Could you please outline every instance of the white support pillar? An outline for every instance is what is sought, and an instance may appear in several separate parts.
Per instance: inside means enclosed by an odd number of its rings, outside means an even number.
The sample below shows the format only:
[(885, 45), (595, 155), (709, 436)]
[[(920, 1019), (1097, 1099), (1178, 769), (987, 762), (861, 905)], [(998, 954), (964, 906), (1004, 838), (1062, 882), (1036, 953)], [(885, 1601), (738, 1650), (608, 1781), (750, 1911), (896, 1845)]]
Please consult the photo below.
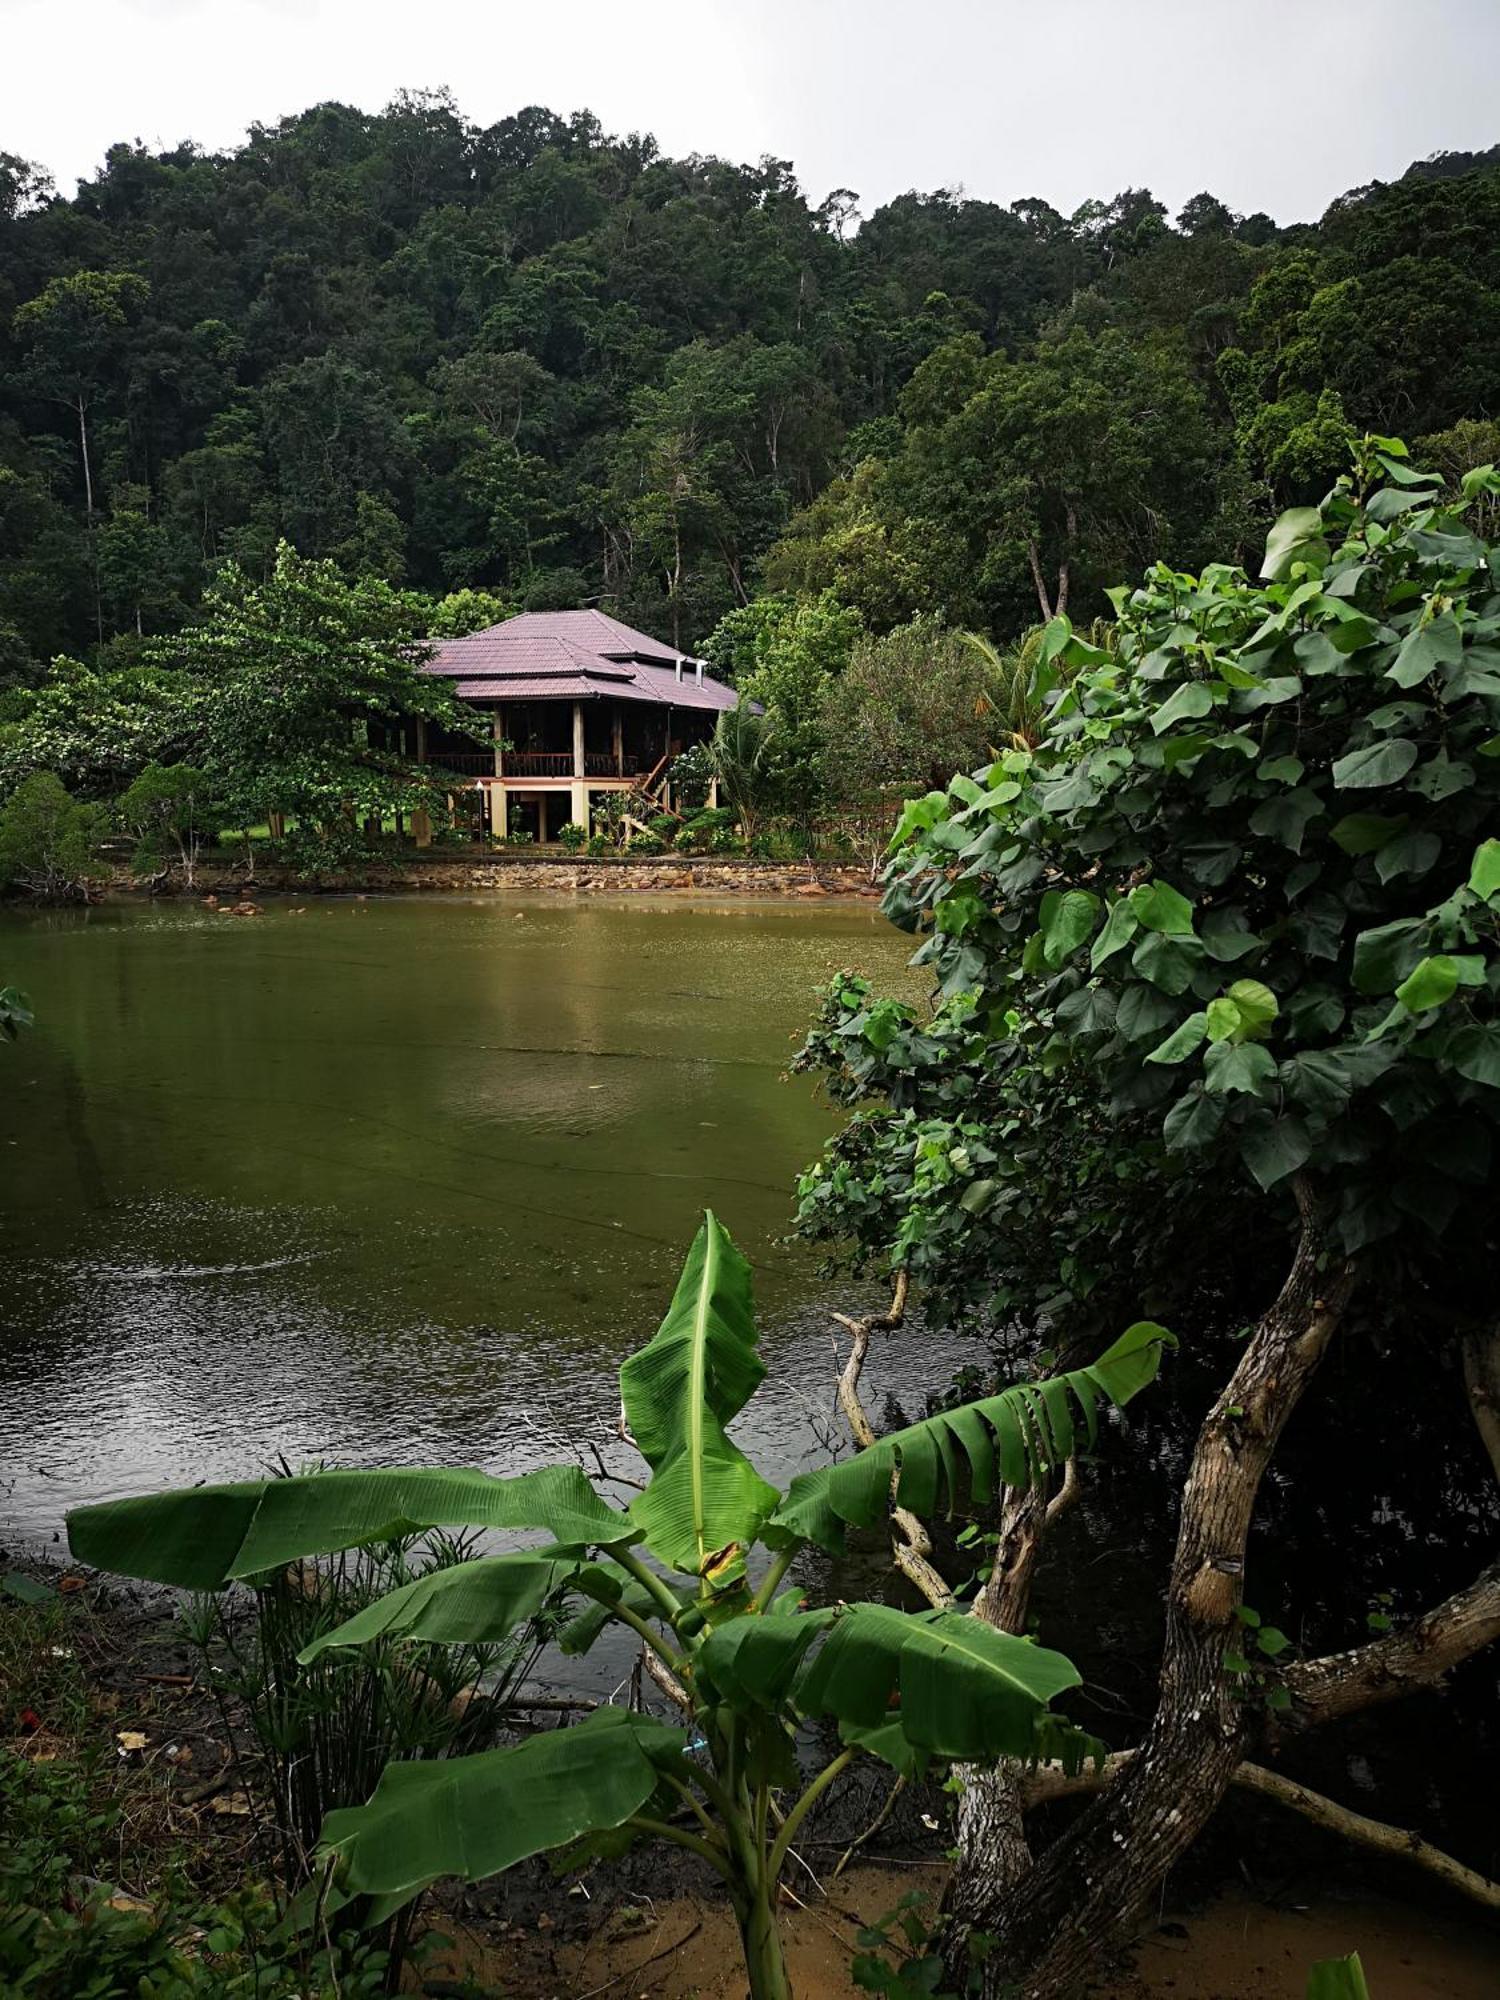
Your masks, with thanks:
[(574, 823), (588, 829), (590, 824), (589, 815), (589, 790), (586, 782), (575, 779), (571, 789), (571, 818)]
[(585, 778), (585, 735), (582, 702), (573, 702), (573, 776), (575, 780)]
[(624, 755), (623, 740), (623, 716), (620, 704), (616, 701), (612, 706), (612, 747), (614, 768), (617, 776), (624, 776), (623, 759)]
[(491, 834), (496, 841), (503, 841), (508, 835), (508, 805), (506, 789), (503, 783), (496, 783), (486, 788), (489, 795)]
[(537, 841), (539, 845), (547, 843), (549, 836), (549, 812), (550, 794), (546, 791), (542, 791), (537, 794), (537, 806), (538, 824)]
[(497, 706), (493, 719), (493, 747), (494, 773), (498, 777), (503, 773), (503, 710)]

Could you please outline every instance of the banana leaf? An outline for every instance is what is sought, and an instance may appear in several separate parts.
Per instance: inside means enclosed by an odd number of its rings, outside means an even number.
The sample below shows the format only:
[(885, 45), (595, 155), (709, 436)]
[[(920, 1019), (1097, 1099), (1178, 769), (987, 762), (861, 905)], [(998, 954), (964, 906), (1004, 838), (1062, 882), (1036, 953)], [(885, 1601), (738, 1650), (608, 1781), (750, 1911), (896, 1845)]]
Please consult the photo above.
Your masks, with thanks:
[(1078, 1670), (1062, 1655), (987, 1625), (963, 1612), (911, 1614), (876, 1604), (859, 1604), (779, 1618), (735, 1621), (711, 1633), (700, 1651), (700, 1665), (731, 1706), (787, 1703), (803, 1716), (830, 1716), (844, 1726), (846, 1738), (886, 1755), (878, 1733), (896, 1726), (911, 1749), (944, 1759), (1036, 1758), (1051, 1699), (1080, 1682)]
[(342, 1470), (175, 1491), (108, 1502), (75, 1510), (67, 1518), (70, 1551), (77, 1560), (102, 1569), (190, 1589), (212, 1589), (304, 1558), (397, 1538), (432, 1527), (533, 1528), (550, 1531), (559, 1546), (579, 1549), (620, 1544), (637, 1538), (628, 1517), (598, 1498), (579, 1467), (561, 1465), (503, 1480), (472, 1469)]
[(811, 1646), (837, 1613), (832, 1606), (810, 1612), (775, 1615), (767, 1617), (742, 1616), (727, 1621), (710, 1632), (699, 1651), (696, 1667), (700, 1680), (706, 1678), (729, 1706), (749, 1715), (769, 1707), (778, 1708), (790, 1698), (798, 1670)]
[(336, 1878), (341, 1892), (376, 1896), (383, 1917), (441, 1876), (477, 1881), (592, 1832), (616, 1828), (646, 1806), (661, 1784), (662, 1770), (682, 1758), (682, 1732), (622, 1709), (604, 1707), (577, 1724), (535, 1736), (518, 1745), (450, 1759), (392, 1762), (366, 1805), (330, 1812), (323, 1827), (322, 1846), (336, 1857)]
[(570, 1586), (605, 1598), (604, 1612), (620, 1595), (625, 1573), (588, 1562), (578, 1551), (555, 1546), (478, 1559), (430, 1572), (378, 1598), (342, 1624), (319, 1636), (297, 1657), (304, 1666), (332, 1648), (358, 1646), (385, 1636), (428, 1642), (482, 1645), (500, 1643)]
[(1306, 1991), (1306, 2000), (1371, 2000), (1358, 1952), (1346, 1957), (1319, 1961), (1312, 1967)]
[(652, 1341), (622, 1364), (620, 1386), (627, 1423), (654, 1476), (630, 1511), (637, 1530), (660, 1561), (689, 1575), (704, 1576), (726, 1549), (748, 1545), (780, 1497), (725, 1433), (762, 1380), (766, 1369), (757, 1351), (749, 1266), (710, 1211), (691, 1246), (669, 1309)]
[(1099, 1360), (1084, 1369), (1012, 1387), (885, 1436), (849, 1460), (797, 1476), (771, 1520), (768, 1540), (779, 1531), (797, 1535), (834, 1554), (843, 1549), (845, 1525), (872, 1526), (885, 1518), (893, 1499), (922, 1518), (953, 1512), (966, 1500), (976, 1508), (988, 1504), (998, 1486), (1029, 1484), (1094, 1442), (1100, 1401), (1121, 1406), (1157, 1375), (1162, 1351), (1174, 1338), (1155, 1323), (1141, 1322), (1130, 1327)]

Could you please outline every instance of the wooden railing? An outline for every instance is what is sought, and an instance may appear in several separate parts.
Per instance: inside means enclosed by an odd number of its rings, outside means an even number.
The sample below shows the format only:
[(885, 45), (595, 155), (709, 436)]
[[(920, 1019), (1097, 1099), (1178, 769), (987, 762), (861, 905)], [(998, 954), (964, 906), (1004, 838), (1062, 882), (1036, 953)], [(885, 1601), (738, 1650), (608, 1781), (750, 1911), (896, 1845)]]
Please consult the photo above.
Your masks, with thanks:
[(494, 775), (494, 751), (480, 752), (446, 752), (440, 751), (430, 754), (429, 762), (435, 767), (463, 775)]
[[(507, 779), (568, 779), (575, 776), (572, 751), (548, 752), (506, 750), (502, 754), (501, 774)], [(496, 776), (494, 751), (439, 752), (431, 753), (430, 764), (459, 775)], [(610, 779), (635, 776), (640, 767), (640, 758), (628, 753), (623, 757), (623, 769), (618, 768), (611, 752), (585, 752), (584, 775), (589, 778)]]

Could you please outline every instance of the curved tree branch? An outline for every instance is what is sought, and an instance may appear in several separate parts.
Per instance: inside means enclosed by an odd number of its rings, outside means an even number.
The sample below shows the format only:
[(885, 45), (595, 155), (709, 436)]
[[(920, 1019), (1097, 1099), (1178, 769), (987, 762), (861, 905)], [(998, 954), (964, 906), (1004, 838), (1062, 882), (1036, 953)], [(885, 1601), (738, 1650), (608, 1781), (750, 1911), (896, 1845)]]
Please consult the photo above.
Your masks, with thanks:
[(1252, 1791), (1291, 1809), (1323, 1827), (1377, 1853), (1408, 1861), (1491, 1912), (1500, 1912), (1500, 1885), (1462, 1864), (1415, 1833), (1368, 1818), (1280, 1774), (1251, 1763), (1241, 1763), (1230, 1780), (1234, 1788)]
[[(1283, 1677), (1296, 1705), (1289, 1720), (1296, 1727), (1314, 1727), (1362, 1709), (1429, 1689), (1478, 1650), (1500, 1638), (1500, 1562), (1491, 1563), (1473, 1583), (1426, 1612), (1411, 1625), (1358, 1648), (1291, 1665)], [(1500, 1481), (1500, 1327), (1467, 1336), (1463, 1345), (1464, 1380), (1480, 1439)]]
[[(1279, 1773), (1245, 1761), (1237, 1766), (1229, 1780), (1231, 1787), (1256, 1793), (1302, 1815), (1316, 1824), (1374, 1852), (1409, 1862), (1488, 1911), (1500, 1911), (1500, 1885), (1440, 1850), (1414, 1832), (1368, 1818)], [(1100, 1790), (1116, 1779), (1135, 1753), (1126, 1751), (1109, 1756), (1101, 1770), (1086, 1769), (1072, 1774), (1055, 1764), (1040, 1766), (1024, 1780), (1023, 1796), (1026, 1807)]]
[[(903, 1268), (896, 1275), (891, 1303), (884, 1313), (856, 1319), (835, 1312), (833, 1319), (851, 1334), (852, 1347), (837, 1384), (838, 1402), (858, 1450), (870, 1449), (878, 1439), (860, 1395), (860, 1382), (874, 1332), (897, 1329), (904, 1319), (909, 1290), (909, 1275)], [(946, 1609), (952, 1602), (952, 1593), (931, 1560), (932, 1544), (921, 1521), (907, 1509), (895, 1504), (891, 1511), (893, 1530), (893, 1557), (897, 1566), (935, 1609)]]
[(1366, 1708), (1432, 1688), (1443, 1676), (1484, 1646), (1500, 1638), (1500, 1563), (1497, 1559), (1469, 1586), (1422, 1615), (1414, 1624), (1361, 1647), (1290, 1665), (1282, 1678), (1296, 1705), (1287, 1721), (1294, 1727), (1315, 1727)]

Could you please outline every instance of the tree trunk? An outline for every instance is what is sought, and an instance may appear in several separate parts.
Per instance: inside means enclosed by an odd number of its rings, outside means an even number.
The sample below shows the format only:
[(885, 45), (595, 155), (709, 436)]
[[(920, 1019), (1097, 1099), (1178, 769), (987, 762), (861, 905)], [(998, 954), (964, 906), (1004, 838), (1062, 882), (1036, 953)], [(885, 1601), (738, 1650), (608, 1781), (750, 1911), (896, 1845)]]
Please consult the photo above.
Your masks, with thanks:
[(1050, 622), (1054, 614), (1041, 567), (1039, 551), (1035, 541), (1028, 538), (1027, 549), (1029, 564), (1041, 612), (1043, 623)]
[(956, 1925), (947, 1952), (947, 1981), (958, 1993), (967, 1990), (969, 1932), (982, 1929), (997, 1941), (979, 1973), (986, 2000), (1013, 1992), (1024, 2000), (1059, 2000), (1098, 1967), (1100, 1957), (1128, 1941), (1130, 1927), (1217, 1806), (1244, 1754), (1251, 1718), (1223, 1667), (1241, 1601), (1246, 1545), (1259, 1484), (1283, 1429), (1333, 1336), (1356, 1280), (1354, 1268), (1327, 1259), (1315, 1197), (1305, 1181), (1296, 1189), (1303, 1222), (1296, 1253), (1282, 1290), (1247, 1342), (1232, 1378), (1202, 1425), (1182, 1500), (1178, 1542), (1168, 1592), (1166, 1635), (1158, 1707), (1142, 1745), (1119, 1777), (1017, 1883), (987, 1885), (970, 1855), (961, 1854), (953, 1902), (965, 1912), (967, 1929)]
[(1075, 508), (1069, 503), (1065, 512), (1066, 528), (1065, 553), (1059, 568), (1058, 584), (1055, 607), (1057, 616), (1065, 615), (1068, 607), (1070, 588), (1071, 558), (1077, 531), (1077, 520)]
[(91, 521), (94, 511), (94, 503), (88, 435), (86, 425), (86, 404), (81, 395), (76, 403), (79, 425), (81, 455), (86, 494), (86, 514)]

